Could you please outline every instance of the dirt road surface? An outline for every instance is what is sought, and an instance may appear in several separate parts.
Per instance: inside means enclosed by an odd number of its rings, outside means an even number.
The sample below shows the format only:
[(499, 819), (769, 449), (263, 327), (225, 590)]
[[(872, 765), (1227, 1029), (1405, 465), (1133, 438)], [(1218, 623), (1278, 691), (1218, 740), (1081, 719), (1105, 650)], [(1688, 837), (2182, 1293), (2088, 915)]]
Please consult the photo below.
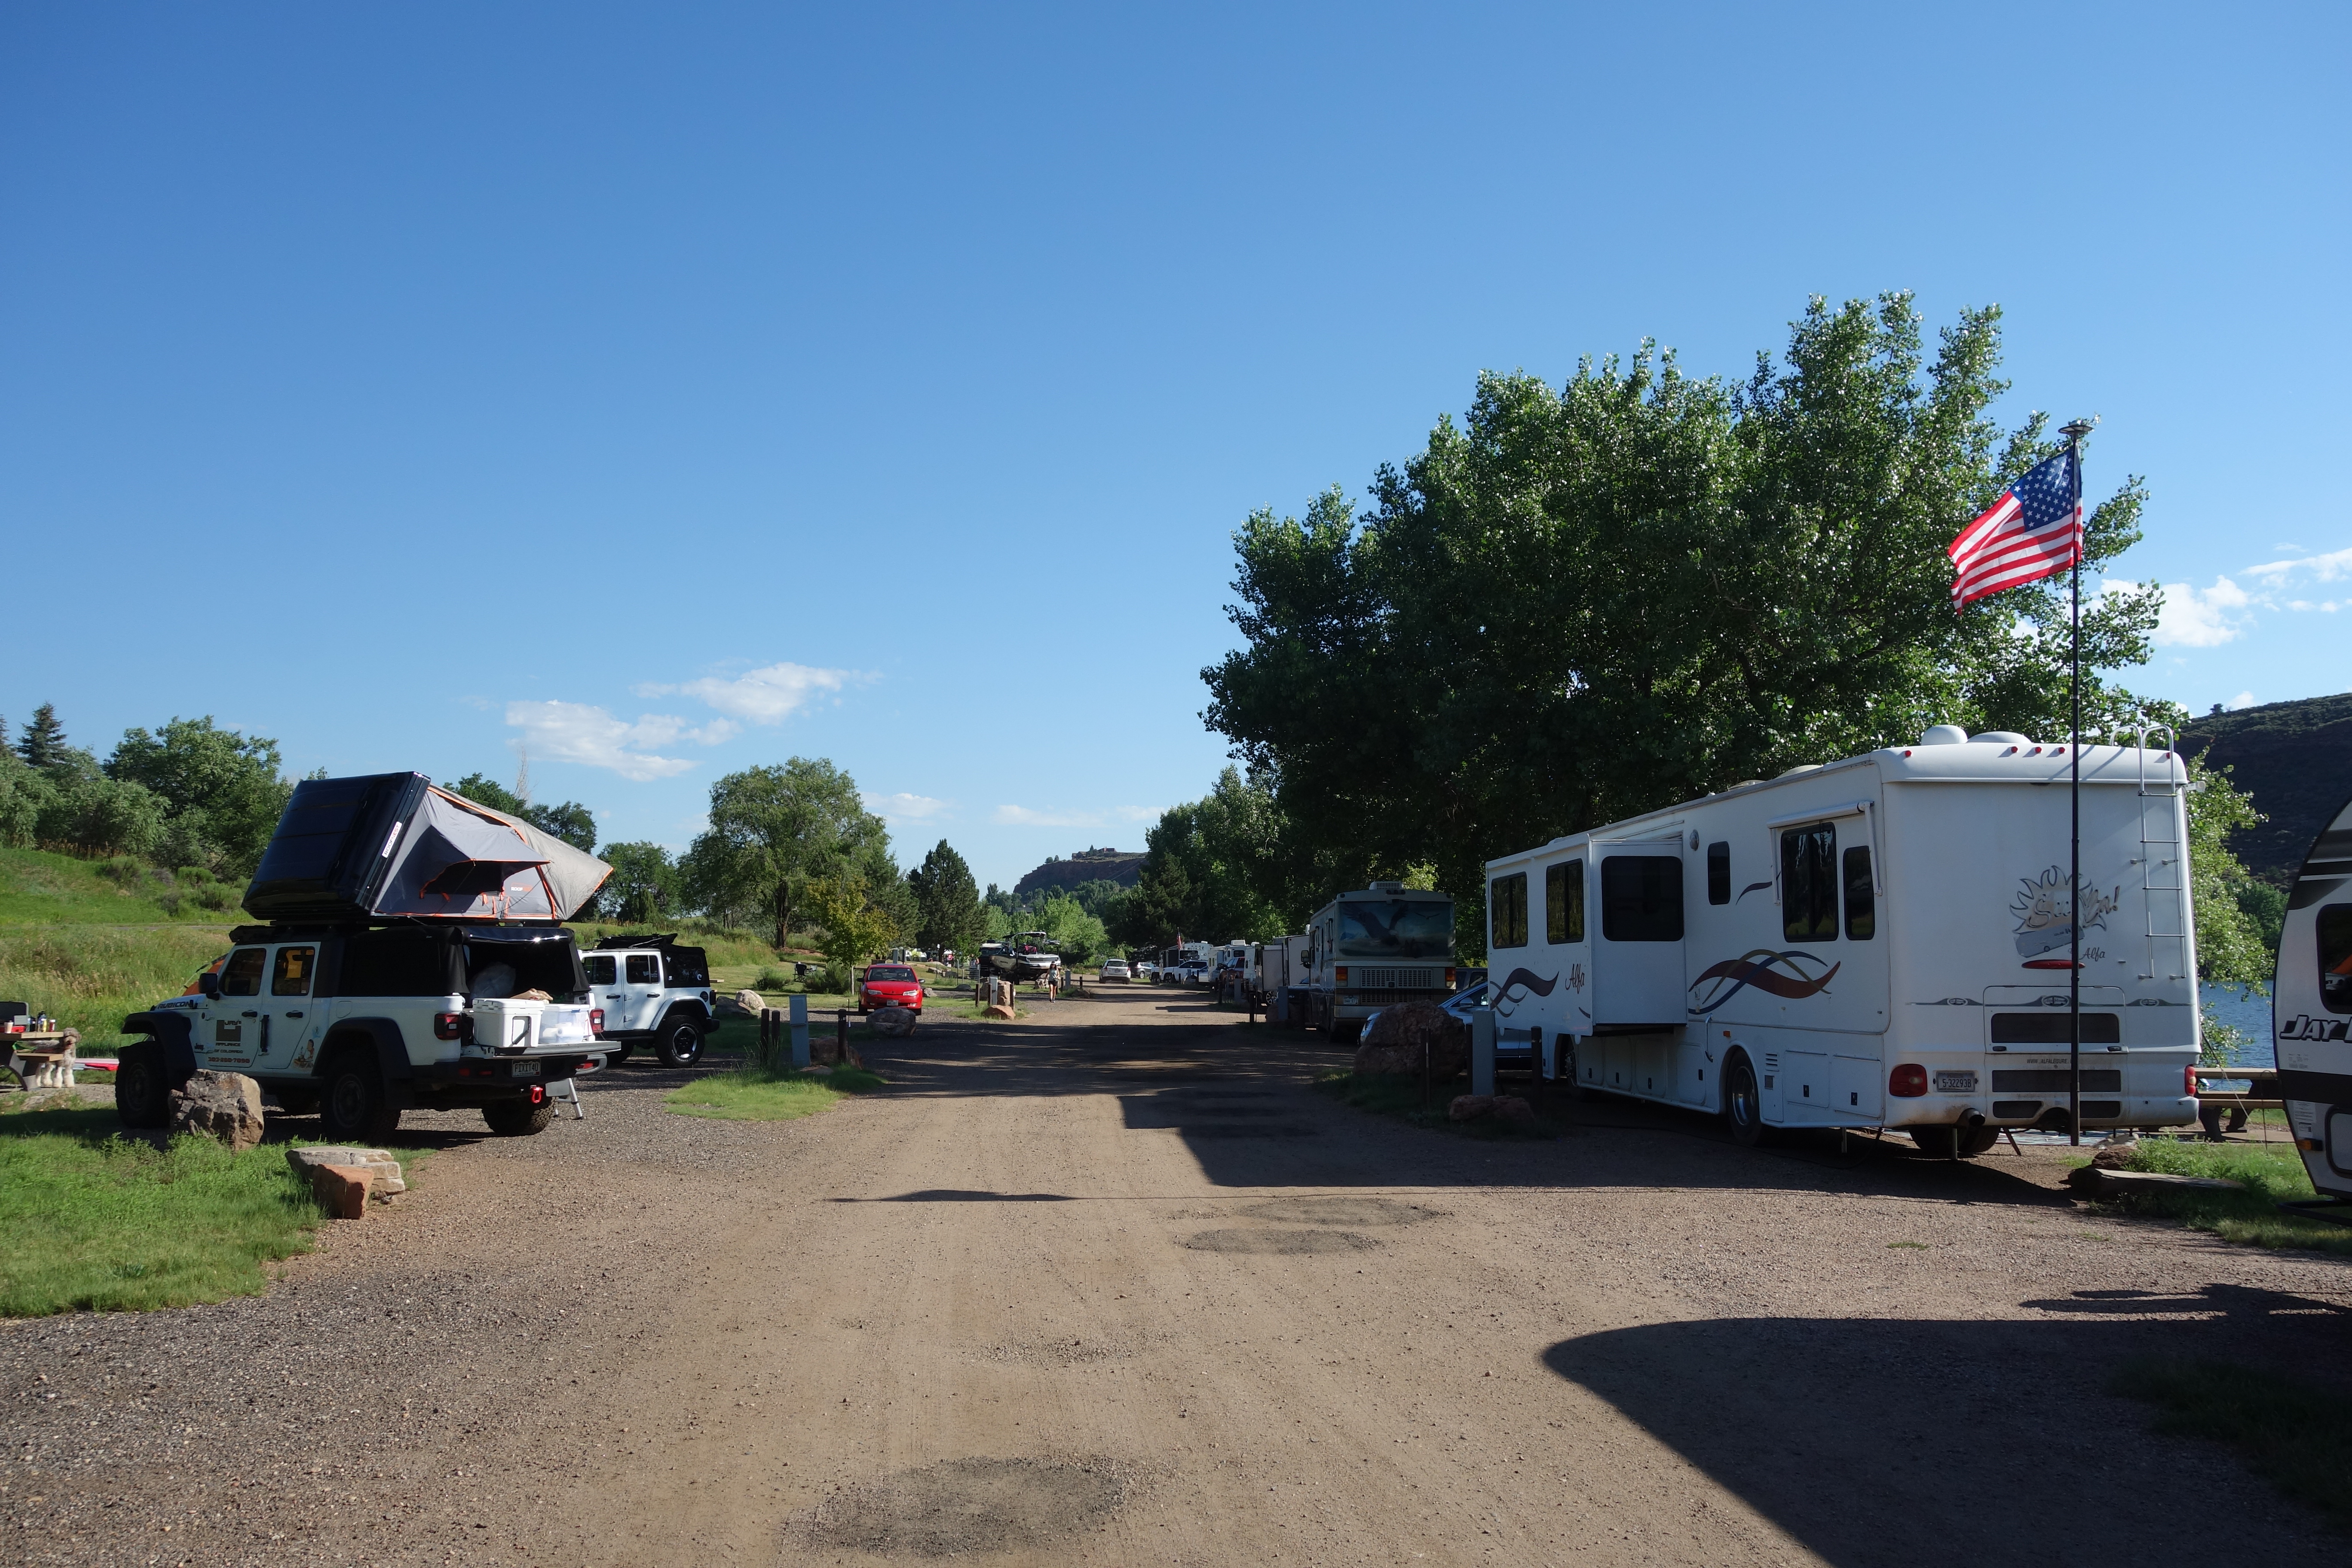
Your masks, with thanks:
[(1338, 1106), (1307, 1086), (1342, 1058), (1313, 1038), (1239, 1026), (1189, 996), (1141, 987), (998, 1026), (937, 1022), (872, 1054), (894, 1088), (794, 1124), (712, 1123), (663, 1112), (659, 1098), (688, 1076), (635, 1067), (591, 1081), (587, 1116), (531, 1140), (486, 1140), (467, 1117), (412, 1117), (409, 1135), (446, 1145), (392, 1211), (335, 1228), (264, 1298), (167, 1313), (73, 1317), (0, 1326), (0, 1559), (37, 1563), (1270, 1563), (1927, 1564), (2121, 1560), (2215, 1547), (2264, 1564), (2341, 1564), (2347, 1546), (2211, 1447), (2148, 1434), (2147, 1409), (2103, 1392), (2114, 1367), (2137, 1354), (2185, 1354), (2286, 1367), (2352, 1369), (2352, 1269), (2336, 1260), (2229, 1247), (2177, 1228), (2095, 1216), (2057, 1191), (2055, 1157), (2000, 1155), (1958, 1167), (1890, 1149), (1841, 1157), (1833, 1141), (1742, 1151), (1701, 1119), (1601, 1103), (1556, 1142), (1494, 1142), (1412, 1129)]

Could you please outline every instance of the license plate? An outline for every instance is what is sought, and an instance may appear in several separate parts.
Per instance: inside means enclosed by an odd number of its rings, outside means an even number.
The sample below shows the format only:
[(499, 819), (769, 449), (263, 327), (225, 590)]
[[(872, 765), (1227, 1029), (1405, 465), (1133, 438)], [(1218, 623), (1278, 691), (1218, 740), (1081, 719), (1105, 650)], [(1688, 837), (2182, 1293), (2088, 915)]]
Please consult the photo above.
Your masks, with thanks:
[(518, 1061), (511, 1065), (511, 1076), (518, 1078), (538, 1077), (541, 1071), (541, 1064), (534, 1061)]
[(1939, 1071), (1934, 1075), (1934, 1088), (1940, 1092), (1974, 1092), (1978, 1086), (1978, 1074), (1972, 1070)]

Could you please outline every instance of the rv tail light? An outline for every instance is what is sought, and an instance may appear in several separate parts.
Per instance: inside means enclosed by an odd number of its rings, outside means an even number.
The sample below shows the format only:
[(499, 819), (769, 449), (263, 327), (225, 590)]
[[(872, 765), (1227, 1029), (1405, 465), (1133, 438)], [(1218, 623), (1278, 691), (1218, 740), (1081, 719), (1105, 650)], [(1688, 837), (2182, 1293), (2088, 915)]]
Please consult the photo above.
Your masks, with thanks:
[(1926, 1068), (1918, 1064), (1904, 1064), (1894, 1068), (1889, 1079), (1889, 1094), (1898, 1098), (1910, 1098), (1922, 1096), (1927, 1092), (1928, 1079)]
[(1450, 991), (1456, 986), (1456, 970), (1449, 966), (1444, 972), (1444, 984), (1446, 989)]
[(592, 1036), (601, 1038), (604, 1028), (605, 1014), (603, 1008), (591, 1008), (590, 1015)]
[(2184, 1094), (2194, 1099), (2200, 1092), (2199, 1068), (2193, 1064), (2186, 1068), (2184, 1073), (2185, 1082)]
[(2318, 1138), (2300, 1138), (2295, 1141), (2297, 1148), (2308, 1152), (2324, 1152), (2324, 1143)]
[(1335, 983), (1341, 984), (1347, 984), (1349, 972), (1348, 966), (1337, 966), (1335, 970)]
[(443, 1012), (435, 1014), (434, 1029), (436, 1037), (442, 1040), (458, 1040), (464, 1036), (465, 1015), (457, 1012)]

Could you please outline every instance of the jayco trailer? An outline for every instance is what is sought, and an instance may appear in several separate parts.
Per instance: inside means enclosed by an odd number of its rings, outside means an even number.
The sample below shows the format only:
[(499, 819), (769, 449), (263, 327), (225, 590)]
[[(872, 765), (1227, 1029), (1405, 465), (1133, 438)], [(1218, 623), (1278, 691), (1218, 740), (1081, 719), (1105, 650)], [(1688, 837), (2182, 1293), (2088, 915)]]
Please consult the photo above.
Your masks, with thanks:
[(1500, 1037), (1530, 1046), (1547, 1076), (1570, 1076), (1580, 1088), (1721, 1112), (1745, 1142), (1775, 1127), (1889, 1128), (1937, 1152), (1980, 1153), (2007, 1128), (2064, 1126), (2070, 1090), (2069, 955), (2077, 897), (2068, 884), (2070, 765), (2082, 766), (2081, 1110), (2084, 1127), (2162, 1127), (2194, 1121), (2198, 1013), (2186, 858), (2185, 765), (2170, 748), (2037, 744), (2021, 735), (1937, 726), (1919, 743), (1809, 767), (1489, 862), (1489, 963)]
[(2352, 1023), (2352, 802), (2348, 802), (2321, 834), (2301, 868), (2284, 920), (2274, 984), (2274, 1026), (2280, 1088), (2294, 1135), (2315, 1189), (2338, 1200), (2352, 1199), (2352, 1040), (2347, 1040)]

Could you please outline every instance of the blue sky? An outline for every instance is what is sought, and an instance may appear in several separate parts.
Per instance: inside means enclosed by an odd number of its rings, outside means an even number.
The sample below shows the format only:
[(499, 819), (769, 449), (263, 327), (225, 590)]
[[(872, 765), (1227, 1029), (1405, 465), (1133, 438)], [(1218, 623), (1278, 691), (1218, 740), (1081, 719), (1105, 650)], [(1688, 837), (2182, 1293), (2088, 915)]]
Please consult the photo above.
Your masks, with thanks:
[(2006, 307), (2010, 409), (2099, 413), (2090, 490), (2145, 472), (2154, 497), (2126, 574), (2178, 585), (2155, 662), (2126, 681), (2192, 705), (2304, 697), (2351, 686), (2352, 536), (2339, 487), (2347, 418), (2346, 10), (2317, 6), (860, 7), (55, 5), (0, 10), (0, 510), (11, 605), (0, 714), (56, 700), (74, 739), (103, 749), (126, 727), (197, 712), (278, 738), (293, 769), (514, 773), (523, 746), (535, 796), (590, 803), (607, 837), (688, 843), (715, 776), (796, 753), (832, 756), (877, 797), (905, 855), (945, 836), (1003, 883), (1050, 852), (1139, 842), (1156, 808), (1202, 793), (1224, 758), (1196, 673), (1229, 646), (1230, 531), (1256, 505), (1289, 510), (1410, 454), (1486, 367), (1566, 378), (1578, 360), (1657, 337), (1696, 372), (1743, 374), (1811, 295), (1911, 289), (1935, 322), (1969, 303)]

